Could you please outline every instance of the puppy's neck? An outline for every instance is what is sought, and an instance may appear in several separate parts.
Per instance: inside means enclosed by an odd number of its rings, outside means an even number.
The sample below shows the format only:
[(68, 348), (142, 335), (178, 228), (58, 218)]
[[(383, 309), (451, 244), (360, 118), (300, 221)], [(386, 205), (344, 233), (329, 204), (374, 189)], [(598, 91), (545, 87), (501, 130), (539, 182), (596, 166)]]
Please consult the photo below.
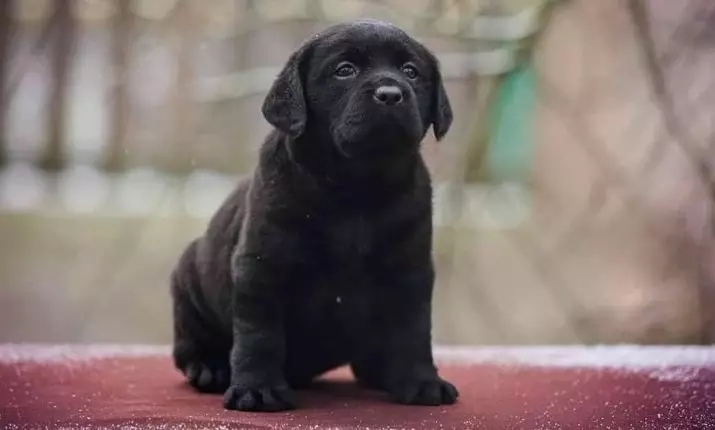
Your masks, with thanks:
[(381, 194), (385, 194), (385, 198), (409, 190), (413, 184), (416, 170), (421, 162), (421, 156), (418, 150), (411, 151), (405, 150), (390, 154), (378, 154), (348, 158), (339, 152), (333, 142), (326, 139), (316, 139), (306, 135), (296, 139), (277, 131), (273, 138), (266, 142), (271, 148), (270, 164), (281, 163), (288, 177), (295, 181), (306, 181), (312, 183), (316, 191), (333, 195), (345, 195), (357, 198), (362, 195), (369, 195), (372, 201)]
[(340, 152), (334, 142), (322, 140), (324, 147), (318, 148), (314, 141), (308, 142), (297, 139), (294, 143), (296, 148), (294, 162), (300, 164), (304, 169), (317, 178), (325, 181), (327, 185), (338, 185), (349, 188), (354, 188), (368, 185), (373, 186), (394, 186), (409, 180), (412, 178), (415, 165), (420, 152), (403, 150), (390, 153), (364, 154), (348, 156)]

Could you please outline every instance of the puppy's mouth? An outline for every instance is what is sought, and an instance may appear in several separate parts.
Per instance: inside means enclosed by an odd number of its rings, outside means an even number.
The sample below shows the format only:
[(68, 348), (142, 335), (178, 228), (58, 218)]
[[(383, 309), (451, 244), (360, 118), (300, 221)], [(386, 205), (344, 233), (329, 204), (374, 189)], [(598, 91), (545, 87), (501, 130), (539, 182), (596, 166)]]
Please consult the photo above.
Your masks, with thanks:
[(409, 104), (398, 108), (384, 108), (373, 106), (368, 106), (346, 111), (330, 130), (339, 153), (347, 158), (352, 158), (360, 156), (375, 156), (393, 154), (417, 149), (424, 135), (422, 123), (419, 113), (414, 105)]

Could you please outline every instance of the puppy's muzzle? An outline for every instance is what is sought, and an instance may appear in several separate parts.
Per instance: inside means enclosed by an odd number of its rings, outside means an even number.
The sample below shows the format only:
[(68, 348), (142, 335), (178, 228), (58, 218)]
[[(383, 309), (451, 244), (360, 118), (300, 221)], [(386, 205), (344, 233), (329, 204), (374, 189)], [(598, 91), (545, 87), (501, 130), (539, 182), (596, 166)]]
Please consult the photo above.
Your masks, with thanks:
[(340, 151), (349, 157), (359, 153), (376, 153), (383, 150), (414, 146), (414, 143), (420, 141), (423, 128), (415, 95), (409, 84), (393, 73), (378, 73), (363, 81), (358, 90), (352, 93), (347, 100), (344, 110), (340, 112), (331, 130)]
[(404, 94), (402, 90), (398, 86), (392, 85), (381, 85), (375, 89), (373, 94), (373, 98), (377, 104), (388, 106), (392, 106), (400, 104), (404, 99)]

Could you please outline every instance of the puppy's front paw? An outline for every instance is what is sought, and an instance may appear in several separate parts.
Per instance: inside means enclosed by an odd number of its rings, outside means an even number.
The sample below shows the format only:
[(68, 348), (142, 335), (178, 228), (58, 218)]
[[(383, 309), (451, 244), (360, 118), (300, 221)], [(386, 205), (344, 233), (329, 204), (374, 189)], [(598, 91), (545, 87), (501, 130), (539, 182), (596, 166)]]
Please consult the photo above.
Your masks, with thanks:
[(434, 406), (455, 403), (460, 393), (453, 384), (440, 378), (427, 380), (405, 380), (395, 385), (389, 392), (390, 397), (394, 402), (402, 404), (421, 405), (430, 405)]
[(230, 410), (272, 412), (282, 411), (294, 409), (294, 405), (290, 398), (291, 394), (287, 385), (268, 386), (260, 387), (244, 387), (235, 385), (231, 385), (225, 393), (224, 398), (224, 407)]

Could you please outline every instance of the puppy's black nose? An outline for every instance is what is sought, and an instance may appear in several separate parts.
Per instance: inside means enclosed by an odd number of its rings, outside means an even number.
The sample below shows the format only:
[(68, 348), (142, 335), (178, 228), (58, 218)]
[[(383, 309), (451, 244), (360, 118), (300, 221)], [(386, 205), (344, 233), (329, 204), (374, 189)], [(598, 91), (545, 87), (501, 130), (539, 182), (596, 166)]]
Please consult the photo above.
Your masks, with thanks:
[(403, 98), (403, 93), (401, 89), (396, 86), (381, 86), (376, 89), (373, 97), (378, 103), (383, 104), (390, 106), (398, 104), (402, 102)]

